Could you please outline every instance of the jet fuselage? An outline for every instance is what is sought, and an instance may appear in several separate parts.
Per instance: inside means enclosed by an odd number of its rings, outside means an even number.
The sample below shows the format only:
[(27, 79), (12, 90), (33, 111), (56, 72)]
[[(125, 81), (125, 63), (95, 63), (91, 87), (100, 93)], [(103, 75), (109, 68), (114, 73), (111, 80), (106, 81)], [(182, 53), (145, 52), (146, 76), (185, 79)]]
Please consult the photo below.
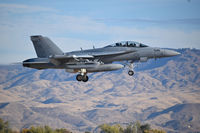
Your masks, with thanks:
[(169, 57), (178, 55), (181, 53), (171, 50), (158, 48), (154, 47), (150, 47), (141, 43), (136, 42), (132, 41), (126, 41), (120, 42), (101, 48), (94, 48), (92, 49), (75, 51), (63, 53), (49, 38), (38, 35), (36, 36), (31, 36), (31, 39), (34, 45), (38, 58), (34, 58), (23, 61), (23, 66), (32, 68), (41, 69), (46, 69), (50, 68), (59, 69), (66, 69), (67, 72), (75, 73), (79, 72), (76, 78), (78, 81), (82, 81), (87, 82), (88, 78), (87, 73), (90, 72), (95, 72), (110, 71), (120, 69), (125, 66), (121, 64), (112, 63), (118, 61), (127, 61), (131, 64), (127, 66), (130, 68), (128, 74), (133, 76), (134, 72), (130, 69), (133, 69), (133, 62), (146, 62), (148, 59), (155, 58)]

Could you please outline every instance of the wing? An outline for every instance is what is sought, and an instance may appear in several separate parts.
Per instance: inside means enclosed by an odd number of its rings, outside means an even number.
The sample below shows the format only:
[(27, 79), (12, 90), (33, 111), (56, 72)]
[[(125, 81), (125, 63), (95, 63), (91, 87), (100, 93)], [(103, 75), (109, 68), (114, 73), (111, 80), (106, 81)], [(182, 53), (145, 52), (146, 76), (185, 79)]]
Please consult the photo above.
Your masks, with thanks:
[(63, 55), (54, 55), (49, 57), (51, 63), (53, 63), (55, 65), (59, 65), (64, 63), (73, 62), (80, 62), (81, 60), (92, 59), (94, 58), (94, 56), (88, 55), (69, 55), (71, 56)]
[(112, 52), (96, 52), (92, 53), (92, 55), (87, 54), (85, 55), (54, 55), (49, 57), (51, 63), (53, 63), (55, 65), (59, 65), (64, 63), (79, 62), (88, 62), (89, 60), (93, 60), (106, 57), (110, 56), (114, 56), (121, 55), (133, 52), (136, 52), (134, 51), (118, 51), (114, 52), (110, 51)]

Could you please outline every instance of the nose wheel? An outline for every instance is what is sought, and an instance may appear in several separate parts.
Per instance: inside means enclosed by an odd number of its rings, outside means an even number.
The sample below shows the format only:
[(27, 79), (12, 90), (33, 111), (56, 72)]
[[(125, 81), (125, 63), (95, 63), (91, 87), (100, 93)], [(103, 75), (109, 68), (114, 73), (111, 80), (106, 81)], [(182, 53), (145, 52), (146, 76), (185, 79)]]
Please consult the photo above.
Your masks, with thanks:
[(127, 64), (127, 65), (129, 69), (128, 74), (129, 76), (133, 76), (134, 74), (134, 70), (133, 72), (134, 67), (133, 62), (130, 62), (130, 64)]
[(128, 72), (129, 76), (133, 76), (134, 75), (134, 71), (130, 70)]

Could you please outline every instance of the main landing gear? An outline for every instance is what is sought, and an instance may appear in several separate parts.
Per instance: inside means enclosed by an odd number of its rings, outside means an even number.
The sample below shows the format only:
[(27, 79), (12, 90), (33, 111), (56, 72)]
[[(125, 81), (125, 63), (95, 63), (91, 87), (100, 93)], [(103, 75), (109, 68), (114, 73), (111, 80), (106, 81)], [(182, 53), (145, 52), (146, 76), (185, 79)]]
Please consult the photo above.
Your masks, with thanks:
[(79, 81), (87, 82), (89, 78), (87, 75), (83, 75), (79, 74), (76, 76), (76, 80)]
[(79, 81), (87, 82), (89, 79), (89, 77), (87, 75), (86, 69), (81, 69), (80, 75), (79, 73), (76, 77), (76, 80)]

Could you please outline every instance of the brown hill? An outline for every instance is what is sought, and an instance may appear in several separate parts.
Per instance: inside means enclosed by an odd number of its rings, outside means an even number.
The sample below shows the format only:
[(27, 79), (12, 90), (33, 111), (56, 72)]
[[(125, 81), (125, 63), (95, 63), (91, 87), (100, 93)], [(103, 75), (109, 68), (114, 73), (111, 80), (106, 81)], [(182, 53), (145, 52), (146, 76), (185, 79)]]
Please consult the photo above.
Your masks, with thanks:
[[(171, 132), (178, 132), (199, 131), (199, 113), (198, 113), (200, 101), (200, 50), (192, 49), (179, 49), (178, 51), (182, 53), (180, 56), (170, 58), (160, 59), (157, 61), (151, 60), (146, 63), (137, 64), (135, 77), (129, 77), (126, 70), (122, 70), (111, 72), (90, 74), (90, 82), (84, 83), (75, 81), (75, 75), (67, 73), (63, 70), (37, 70), (24, 68), (19, 65), (4, 65), (0, 66), (0, 117), (10, 121), (12, 127), (19, 129), (24, 127), (28, 127), (32, 125), (48, 125), (57, 128), (67, 128), (76, 131), (93, 131), (99, 125), (105, 123), (117, 123), (126, 124), (138, 120), (145, 122), (149, 122), (153, 127), (162, 128)], [(179, 109), (180, 104), (182, 108)]]

